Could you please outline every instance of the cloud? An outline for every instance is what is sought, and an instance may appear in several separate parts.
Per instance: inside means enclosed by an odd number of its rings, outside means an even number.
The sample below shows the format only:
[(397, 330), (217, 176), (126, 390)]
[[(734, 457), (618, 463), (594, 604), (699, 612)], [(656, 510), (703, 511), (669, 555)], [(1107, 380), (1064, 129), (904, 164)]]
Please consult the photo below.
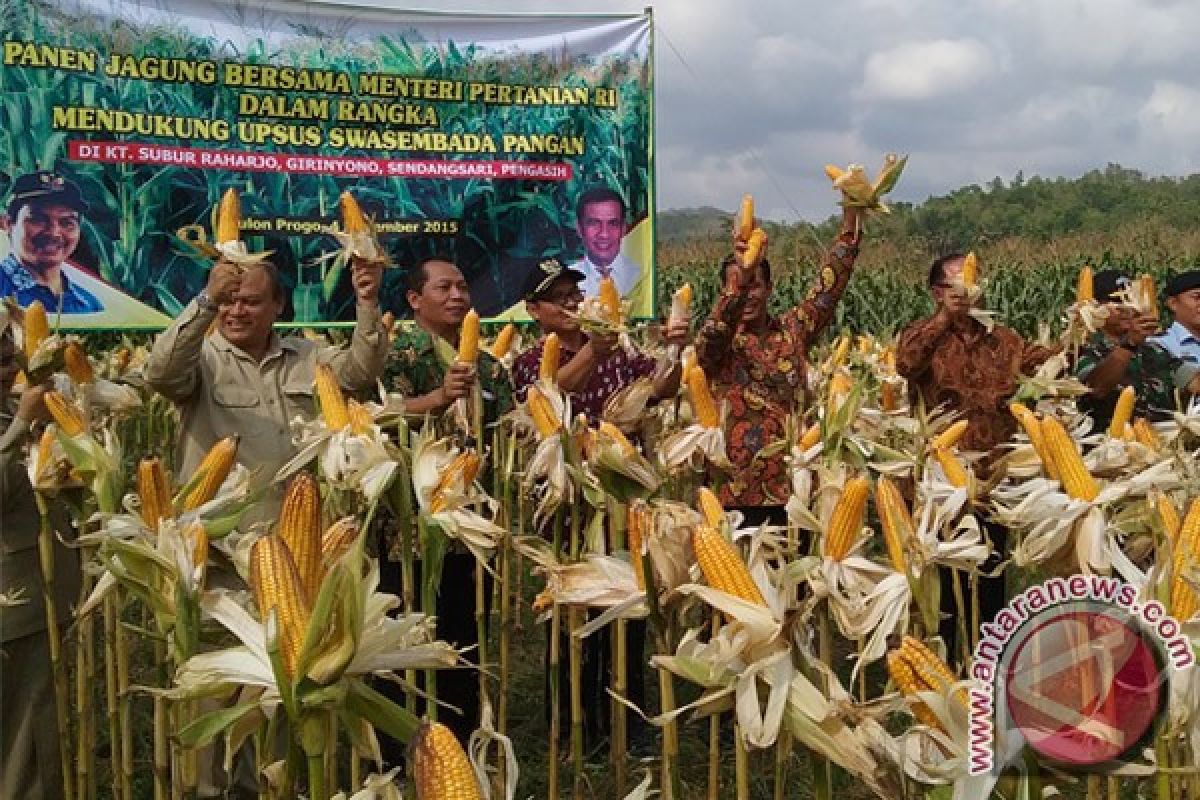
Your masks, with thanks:
[(950, 96), (971, 88), (994, 71), (994, 62), (987, 48), (981, 42), (971, 39), (952, 40), (938, 39), (933, 41), (908, 42), (885, 51), (873, 54), (867, 60), (861, 92), (864, 100), (901, 101), (921, 101)]

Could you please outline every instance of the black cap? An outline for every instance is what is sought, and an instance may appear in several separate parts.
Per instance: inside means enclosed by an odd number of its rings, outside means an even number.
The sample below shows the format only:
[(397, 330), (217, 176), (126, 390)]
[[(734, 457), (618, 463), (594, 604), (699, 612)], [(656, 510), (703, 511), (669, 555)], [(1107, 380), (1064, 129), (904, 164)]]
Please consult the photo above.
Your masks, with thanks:
[(558, 258), (549, 258), (540, 262), (530, 274), (527, 280), (524, 294), (525, 300), (538, 300), (553, 284), (559, 277), (566, 277), (577, 283), (585, 279), (585, 274), (577, 269), (565, 267)]
[(1186, 291), (1193, 289), (1200, 288), (1200, 270), (1191, 270), (1174, 276), (1167, 282), (1164, 292), (1166, 297), (1173, 297)]
[(1093, 289), (1095, 300), (1099, 303), (1112, 302), (1116, 294), (1131, 285), (1130, 278), (1118, 270), (1110, 270), (1098, 271), (1093, 278)]
[(23, 205), (37, 201), (54, 202), (74, 209), (82, 213), (88, 212), (88, 205), (83, 198), (80, 188), (75, 182), (58, 173), (50, 171), (38, 171), (18, 176), (14, 182), (8, 203), (9, 211), (15, 213)]

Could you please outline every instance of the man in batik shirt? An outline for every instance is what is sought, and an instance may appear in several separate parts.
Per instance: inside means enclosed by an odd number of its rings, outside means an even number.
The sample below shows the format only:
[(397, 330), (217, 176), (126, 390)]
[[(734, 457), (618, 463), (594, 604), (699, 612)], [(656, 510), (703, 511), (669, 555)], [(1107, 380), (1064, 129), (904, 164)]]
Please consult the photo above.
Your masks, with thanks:
[(712, 385), (719, 403), (723, 397), (729, 408), (726, 427), (727, 455), (733, 466), (728, 481), (721, 486), (720, 498), (727, 509), (739, 508), (750, 525), (768, 520), (781, 525), (787, 521), (784, 506), (792, 488), (783, 454), (762, 456), (763, 449), (784, 438), (786, 418), (800, 405), (804, 393), (808, 348), (833, 318), (835, 308), (848, 284), (859, 250), (860, 210), (845, 208), (840, 233), (826, 257), (816, 281), (801, 304), (777, 317), (767, 313), (772, 284), (769, 261), (762, 257), (757, 269), (746, 269), (741, 262), (746, 243), (735, 242), (735, 253), (722, 262), (724, 286), (717, 302), (695, 339), (698, 359)]
[[(998, 454), (998, 448), (1015, 434), (1017, 422), (1007, 408), (1018, 387), (1021, 376), (1031, 374), (1056, 351), (1024, 341), (1017, 332), (996, 323), (990, 330), (970, 314), (972, 306), (965, 289), (954, 280), (961, 274), (965, 256), (954, 253), (934, 261), (927, 280), (936, 306), (934, 315), (908, 325), (897, 337), (896, 371), (908, 381), (910, 393), (921, 398), (928, 410), (941, 406), (970, 422), (960, 444), (961, 449), (986, 454), (975, 468), (985, 471)], [(952, 576), (959, 574), (963, 596), (969, 596), (961, 574), (943, 567), (941, 601), (943, 616), (940, 632), (952, 661), (958, 662), (958, 621)], [(995, 577), (979, 577), (980, 623), (989, 622), (1004, 606), (1006, 593), (1003, 573)], [(1008, 532), (1000, 526), (985, 522), (995, 553), (983, 566), (983, 571), (992, 571), (1004, 557)]]

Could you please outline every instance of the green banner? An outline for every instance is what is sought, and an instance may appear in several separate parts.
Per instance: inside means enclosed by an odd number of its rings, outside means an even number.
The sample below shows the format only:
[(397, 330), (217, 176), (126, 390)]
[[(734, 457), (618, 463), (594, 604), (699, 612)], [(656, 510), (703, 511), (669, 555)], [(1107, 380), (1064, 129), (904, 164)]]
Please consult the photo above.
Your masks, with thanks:
[(338, 324), (353, 318), (353, 296), (348, 276), (334, 261), (338, 196), (349, 189), (372, 217), (395, 268), (386, 272), (382, 304), (402, 318), (410, 314), (404, 295), (405, 272), (427, 256), (449, 257), (465, 272), (476, 308), (486, 317), (520, 316), (523, 287), (540, 262), (553, 256), (594, 276), (612, 274), (638, 317), (654, 314), (652, 21), (650, 15), (495, 15), (413, 12), (326, 3), (166, 0), (162, 2), (1, 0), (5, 29), (0, 75), (4, 221), (0, 245), (0, 294), (61, 309), (64, 326), (79, 328), (151, 328), (163, 326), (203, 288), (211, 261), (181, 241), (175, 232), (193, 224), (212, 231), (211, 212), (230, 186), (242, 192), (242, 237), (252, 251), (271, 251), (287, 286), (287, 320), (302, 325)]

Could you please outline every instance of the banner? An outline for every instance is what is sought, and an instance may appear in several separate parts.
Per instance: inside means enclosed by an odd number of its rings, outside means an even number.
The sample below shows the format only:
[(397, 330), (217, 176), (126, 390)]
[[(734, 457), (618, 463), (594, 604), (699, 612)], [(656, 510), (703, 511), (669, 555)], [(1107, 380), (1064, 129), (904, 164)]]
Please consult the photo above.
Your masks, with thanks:
[(646, 15), (492, 15), (419, 12), (284, 0), (253, 4), (205, 0), (0, 0), (6, 29), (0, 73), (4, 214), (0, 244), (0, 295), (15, 295), (23, 306), (37, 297), (61, 311), (64, 326), (79, 328), (151, 328), (163, 326), (204, 287), (211, 261), (176, 236), (184, 226), (199, 225), (212, 234), (211, 212), (227, 187), (242, 192), (242, 235), (251, 251), (270, 251), (287, 289), (286, 320), (305, 325), (339, 324), (354, 318), (349, 274), (333, 259), (338, 196), (349, 189), (373, 218), (395, 268), (386, 271), (381, 304), (402, 318), (411, 315), (405, 297), (406, 276), (422, 259), (438, 255), (454, 261), (468, 278), (475, 307), (484, 317), (519, 316), (524, 286), (543, 260), (555, 257), (592, 275), (611, 270), (637, 317), (654, 314), (652, 20)]

